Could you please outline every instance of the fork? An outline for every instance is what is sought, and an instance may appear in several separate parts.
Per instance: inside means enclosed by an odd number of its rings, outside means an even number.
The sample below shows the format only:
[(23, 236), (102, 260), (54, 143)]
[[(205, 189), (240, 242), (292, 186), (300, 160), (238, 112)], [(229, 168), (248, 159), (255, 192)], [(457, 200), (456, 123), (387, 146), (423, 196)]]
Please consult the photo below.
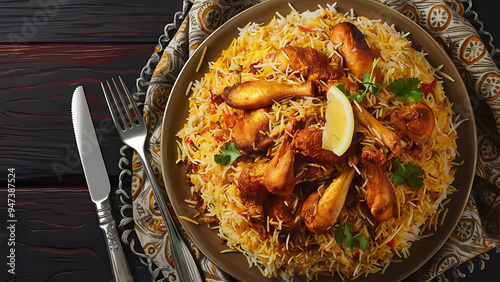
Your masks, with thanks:
[[(156, 201), (160, 210), (170, 236), (171, 241), (168, 245), (172, 254), (180, 281), (202, 281), (201, 275), (198, 269), (195, 261), (186, 243), (179, 233), (168, 209), (167, 205), (152, 169), (148, 161), (145, 148), (147, 133), (147, 127), (141, 113), (138, 109), (137, 105), (121, 77), (119, 77), (121, 84), (121, 91), (114, 79), (112, 79), (112, 83), (106, 81), (107, 87), (101, 82), (102, 88), (110, 111), (115, 125), (123, 142), (136, 151), (150, 181)], [(127, 97), (128, 103), (124, 97)]]

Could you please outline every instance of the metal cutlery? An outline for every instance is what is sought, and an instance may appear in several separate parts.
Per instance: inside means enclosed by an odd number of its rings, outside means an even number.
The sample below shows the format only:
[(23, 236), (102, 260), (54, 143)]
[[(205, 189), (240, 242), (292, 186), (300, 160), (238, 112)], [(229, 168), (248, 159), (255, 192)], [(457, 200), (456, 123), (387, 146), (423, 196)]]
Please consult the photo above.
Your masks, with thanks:
[(116, 282), (128, 282), (133, 280), (120, 243), (115, 221), (113, 217), (109, 200), (110, 186), (108, 176), (96, 135), (85, 94), (82, 85), (76, 88), (73, 94), (71, 106), (72, 118), (76, 141), (91, 198), (96, 207), (99, 221), (99, 226), (102, 230), (104, 234), (113, 274)]
[(147, 127), (140, 111), (139, 110), (136, 103), (122, 79), (119, 77), (121, 88), (113, 78), (111, 82), (106, 81), (106, 85), (101, 83), (113, 120), (121, 138), (124, 143), (136, 151), (149, 179), (150, 180), (155, 198), (170, 235), (171, 242), (168, 245), (172, 254), (180, 281), (203, 281), (195, 261), (186, 243), (179, 233), (168, 209), (167, 205), (147, 157), (145, 147), (147, 135)]

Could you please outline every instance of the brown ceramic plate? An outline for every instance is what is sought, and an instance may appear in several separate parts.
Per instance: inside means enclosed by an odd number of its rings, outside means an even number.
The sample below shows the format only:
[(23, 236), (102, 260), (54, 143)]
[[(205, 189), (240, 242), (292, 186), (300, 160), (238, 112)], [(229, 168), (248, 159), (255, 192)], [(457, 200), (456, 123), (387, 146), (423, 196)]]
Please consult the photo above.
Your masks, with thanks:
[[(357, 16), (364, 16), (372, 20), (379, 19), (395, 26), (398, 31), (410, 32), (411, 41), (419, 44), (428, 55), (427, 58), (433, 66), (444, 65), (445, 72), (453, 78), (455, 82), (444, 80), (444, 87), (447, 95), (454, 104), (454, 111), (468, 120), (458, 127), (458, 148), (460, 155), (457, 163), (464, 162), (457, 169), (454, 185), (459, 191), (451, 196), (451, 200), (447, 206), (449, 210), (443, 225), (432, 236), (414, 243), (410, 250), (410, 257), (401, 262), (390, 265), (383, 275), (379, 273), (357, 280), (390, 281), (402, 280), (422, 266), (442, 245), (454, 229), (462, 213), (469, 195), (473, 179), (476, 161), (476, 134), (474, 118), (466, 89), (454, 64), (442, 48), (420, 27), (401, 14), (379, 3), (365, 0), (336, 0), (338, 11), (345, 12), (352, 8)], [(179, 76), (174, 86), (164, 116), (161, 147), (164, 180), (169, 196), (176, 214), (190, 217), (195, 215), (196, 211), (188, 207), (184, 200), (191, 197), (190, 189), (185, 182), (185, 165), (175, 163), (177, 156), (175, 135), (184, 125), (188, 112), (188, 100), (185, 94), (190, 82), (201, 78), (208, 69), (207, 62), (216, 60), (222, 52), (239, 33), (238, 28), (244, 27), (248, 22), (268, 23), (277, 12), (283, 15), (290, 14), (289, 2), (299, 12), (308, 10), (312, 11), (318, 9), (318, 4), (324, 7), (335, 2), (322, 0), (274, 0), (259, 4), (241, 13), (226, 23), (209, 36), (188, 61)], [(216, 231), (210, 229), (204, 224), (198, 225), (182, 222), (183, 226), (200, 249), (218, 266), (232, 276), (243, 281), (267, 281), (272, 280), (264, 278), (256, 267), (249, 267), (246, 257), (239, 253), (230, 253), (222, 254), (219, 252), (227, 248), (221, 244)], [(204, 62), (204, 67), (198, 73), (195, 71), (205, 45), (209, 47)], [(334, 278), (322, 276), (323, 280), (339, 280), (338, 276)]]

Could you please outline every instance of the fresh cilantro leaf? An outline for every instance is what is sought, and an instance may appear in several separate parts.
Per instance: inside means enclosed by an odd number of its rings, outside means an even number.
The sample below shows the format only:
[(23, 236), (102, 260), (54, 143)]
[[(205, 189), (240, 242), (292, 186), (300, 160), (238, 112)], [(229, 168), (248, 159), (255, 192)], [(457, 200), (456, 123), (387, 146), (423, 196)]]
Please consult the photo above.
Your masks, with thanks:
[(410, 90), (410, 94), (406, 99), (406, 101), (410, 102), (414, 102), (416, 103), (420, 102), (423, 98), (423, 94), (424, 94), (423, 90), (420, 88), (416, 89), (414, 89)]
[(364, 82), (363, 85), (365, 86), (366, 92), (370, 92), (375, 95), (377, 95), (383, 88), (387, 86), (387, 84), (377, 84), (373, 82)]
[(409, 184), (409, 186), (413, 189), (417, 189), (423, 186), (424, 185), (422, 177), (418, 177), (414, 176), (412, 177), (407, 177), (406, 179)]
[(426, 172), (424, 170), (416, 165), (411, 163), (407, 163), (405, 166), (406, 171), (411, 174), (418, 175), (422, 175)]
[(355, 93), (351, 95), (350, 91), (346, 89), (344, 85), (342, 84), (335, 85), (348, 99), (351, 103), (354, 100), (358, 101), (356, 102), (361, 102), (366, 94), (366, 93), (359, 92), (361, 93)]
[(392, 179), (393, 181), (393, 183), (400, 185), (404, 184), (406, 180), (405, 178), (400, 171), (399, 167), (402, 165), (398, 164), (398, 168), (396, 172), (396, 174), (395, 172)]
[(396, 184), (401, 185), (407, 182), (411, 189), (416, 189), (420, 188), (424, 185), (423, 182), (423, 177), (425, 171), (416, 165), (411, 163), (404, 164), (404, 166), (397, 162), (397, 169), (393, 176), (392, 180)]
[(238, 157), (242, 155), (235, 147), (235, 143), (233, 142), (229, 142), (227, 143), (226, 144), (226, 148), (222, 149), (221, 148), (218, 155), (217, 153), (214, 157), (215, 162), (221, 165), (229, 165), (233, 164)]
[(334, 230), (335, 239), (338, 245), (342, 248), (355, 248), (355, 242), (357, 242), (358, 247), (363, 251), (367, 251), (370, 245), (368, 240), (363, 234), (358, 232), (354, 237), (353, 234), (357, 232), (352, 225), (347, 222), (341, 222)]
[[(363, 86), (365, 87), (366, 91), (367, 92), (371, 92), (372, 86), (371, 88), (372, 82), (372, 74), (366, 73), (365, 73), (363, 77)], [(373, 74), (373, 70), (372, 68), (372, 72)]]
[(335, 86), (338, 88), (343, 94), (344, 92), (344, 95), (349, 96), (351, 96), (350, 91), (346, 89), (344, 85), (343, 84), (339, 84)]
[(355, 100), (359, 103), (361, 103), (364, 98), (365, 97), (367, 92), (363, 92), (361, 93), (356, 93), (351, 95), (347, 97), (350, 102), (353, 102), (351, 101)]
[(334, 229), (334, 233), (335, 239), (337, 243), (338, 246), (342, 247), (343, 245), (344, 239), (345, 241), (344, 229), (341, 225), (343, 224), (340, 224), (339, 226)]
[(375, 84), (376, 78), (377, 77), (373, 77), (373, 73), (377, 64), (380, 59), (381, 58), (378, 58), (373, 61), (372, 65), (371, 74), (365, 73), (363, 79), (363, 84), (365, 88), (365, 92), (370, 92), (375, 95), (378, 95), (379, 92), (389, 84)]
[(424, 91), (420, 88), (414, 88), (422, 82), (417, 77), (412, 77), (407, 79), (403, 78), (399, 78), (394, 81), (390, 86), (390, 91), (397, 95), (396, 98), (408, 102), (414, 102), (418, 103), (422, 100), (424, 95)]
[(391, 92), (392, 92), (396, 94), (400, 93), (404, 91), (406, 86), (405, 85), (407, 82), (408, 81), (404, 78), (399, 78), (397, 79), (391, 83), (390, 88)]
[(406, 80), (406, 84), (405, 84), (409, 89), (410, 87), (410, 89), (415, 87), (421, 83), (420, 79), (416, 77), (411, 77)]
[(345, 222), (344, 225), (344, 237), (345, 235), (344, 241), (343, 243), (344, 247), (350, 248), (354, 248), (354, 243), (352, 235), (352, 227), (349, 223)]
[(352, 95), (347, 91), (343, 91), (349, 100), (350, 101), (356, 100), (360, 104), (368, 92), (372, 93), (372, 94), (376, 95), (384, 88), (389, 84), (377, 84), (375, 83), (376, 79), (377, 78), (373, 77), (373, 73), (377, 64), (380, 59), (378, 58), (374, 60), (372, 64), (372, 68), (370, 73), (365, 73), (363, 77), (363, 83), (362, 83), (365, 89), (357, 93), (352, 94)]
[(359, 249), (366, 252), (367, 250), (368, 252), (370, 244), (369, 242), (365, 236), (360, 233), (358, 233), (354, 238), (358, 243)]

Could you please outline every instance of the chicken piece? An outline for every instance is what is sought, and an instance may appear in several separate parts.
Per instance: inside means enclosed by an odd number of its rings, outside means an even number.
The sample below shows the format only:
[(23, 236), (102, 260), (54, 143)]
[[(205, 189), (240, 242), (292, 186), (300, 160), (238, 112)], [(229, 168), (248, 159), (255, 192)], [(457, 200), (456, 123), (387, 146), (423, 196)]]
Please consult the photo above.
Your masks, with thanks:
[(393, 111), (390, 116), (390, 119), (395, 128), (400, 131), (411, 140), (418, 144), (425, 144), (429, 139), (435, 127), (435, 118), (432, 110), (429, 106), (422, 102), (411, 104), (402, 109)]
[(392, 131), (387, 128), (382, 124), (365, 109), (358, 105), (353, 105), (353, 112), (355, 121), (362, 125), (363, 127), (367, 128), (370, 133), (374, 135), (375, 139), (380, 143), (390, 149), (396, 157), (400, 155), (401, 151), (401, 144), (400, 137), (396, 133)]
[(301, 217), (310, 231), (314, 233), (320, 233), (333, 226), (343, 207), (346, 199), (349, 188), (355, 173), (355, 169), (352, 167), (348, 167), (327, 187), (322, 196), (316, 191), (309, 195), (302, 205), (301, 212)]
[(322, 137), (323, 131), (322, 129), (309, 127), (309, 128), (299, 131), (295, 139), (294, 152), (302, 155), (309, 158), (314, 162), (319, 163), (326, 163), (330, 164), (337, 163), (342, 161), (346, 159), (346, 154), (340, 157), (331, 151), (322, 148)]
[(298, 203), (298, 199), (293, 193), (289, 195), (280, 196), (276, 196), (272, 197), (268, 209), (268, 216), (270, 220), (270, 224), (274, 227), (281, 230), (283, 228), (291, 228), (297, 224), (299, 218), (297, 215), (299, 205)]
[[(347, 66), (351, 70), (352, 74), (362, 80), (365, 73), (371, 73), (373, 61), (377, 57), (372, 49), (368, 45), (363, 34), (354, 24), (347, 22), (343, 22), (334, 26), (330, 35), (330, 39), (334, 46), (338, 46), (338, 52), (342, 55)], [(377, 66), (372, 74), (376, 79), (375, 81), (379, 84), (383, 82), (383, 76), (379, 68)]]
[(340, 63), (337, 68), (335, 68), (329, 64), (328, 57), (324, 54), (318, 52), (314, 49), (310, 47), (301, 47), (287, 46), (277, 51), (275, 57), (275, 61), (280, 63), (278, 68), (285, 73), (288, 67), (293, 71), (299, 71), (307, 80), (326, 80), (338, 78), (344, 75), (344, 71)]
[(267, 167), (267, 163), (255, 163), (248, 166), (242, 171), (238, 179), (238, 188), (240, 192), (240, 197), (245, 202), (259, 206), (261, 206), (270, 193), (262, 184), (262, 180), (264, 172)]
[(293, 150), (295, 135), (292, 139), (289, 135), (285, 135), (283, 141), (274, 156), (269, 163), (264, 174), (263, 180), (262, 182), (269, 192), (276, 195), (288, 195), (292, 193), (296, 183), (296, 180), (294, 170), (294, 154)]
[(237, 109), (255, 109), (267, 106), (272, 105), (273, 101), (278, 101), (285, 98), (309, 96), (315, 96), (319, 90), (315, 83), (311, 81), (298, 85), (282, 83), (275, 81), (260, 80), (256, 81), (250, 81), (238, 84), (225, 88), (222, 94), (224, 101), (230, 106)]
[(364, 147), (362, 150), (361, 155), (361, 159), (365, 162), (369, 162), (373, 164), (378, 166), (382, 166), (386, 161), (386, 157), (383, 152), (373, 147)]
[(267, 149), (273, 142), (272, 138), (268, 135), (269, 131), (269, 118), (264, 107), (259, 109), (250, 111), (245, 111), (243, 114), (243, 118), (238, 120), (237, 121), (233, 129), (232, 139), (238, 149), (248, 153), (255, 151), (256, 153)]
[(365, 188), (366, 191), (365, 198), (367, 204), (373, 217), (379, 222), (386, 221), (392, 218), (397, 210), (396, 197), (393, 185), (386, 176), (381, 167), (381, 166), (385, 161), (385, 156), (381, 151), (375, 148), (367, 148), (363, 148), (361, 161), (366, 172), (366, 176), (368, 179)]

